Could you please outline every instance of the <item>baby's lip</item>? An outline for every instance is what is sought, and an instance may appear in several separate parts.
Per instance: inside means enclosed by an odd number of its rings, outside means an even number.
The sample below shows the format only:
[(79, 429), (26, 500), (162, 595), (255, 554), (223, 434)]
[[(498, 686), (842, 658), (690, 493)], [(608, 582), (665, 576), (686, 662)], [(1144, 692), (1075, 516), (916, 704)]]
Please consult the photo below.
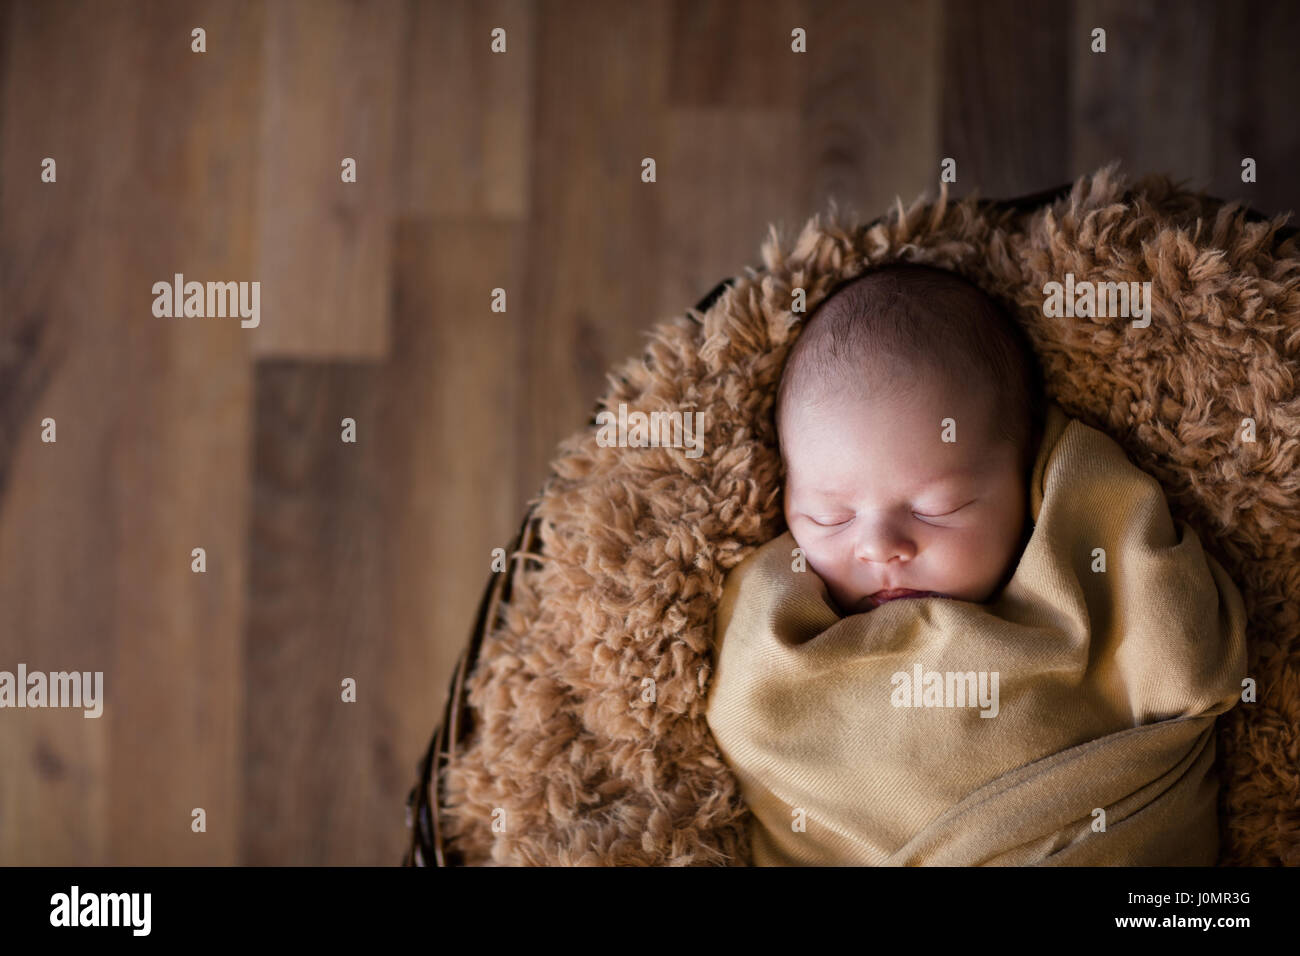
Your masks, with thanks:
[(876, 592), (868, 596), (873, 608), (888, 601), (902, 598), (938, 595), (938, 592), (900, 588), (894, 588)]

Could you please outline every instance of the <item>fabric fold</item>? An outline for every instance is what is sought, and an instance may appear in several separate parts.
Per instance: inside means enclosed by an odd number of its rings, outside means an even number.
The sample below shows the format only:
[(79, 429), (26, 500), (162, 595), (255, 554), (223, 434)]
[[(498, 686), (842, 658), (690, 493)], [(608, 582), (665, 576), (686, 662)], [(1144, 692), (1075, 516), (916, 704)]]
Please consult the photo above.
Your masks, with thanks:
[(715, 670), (705, 715), (752, 813), (750, 831), (755, 865), (1212, 865), (1218, 853), (1214, 719), (1238, 701), (1245, 672), (1245, 610), (1239, 590), (1186, 523), (1172, 520), (1160, 483), (1133, 465), (1115, 440), (1051, 406), (1030, 481), (1031, 536), (1006, 587), (985, 605), (936, 596), (893, 601), (868, 612), (840, 617), (816, 573), (796, 570), (795, 541), (789, 531), (765, 544), (729, 573), (715, 619)]

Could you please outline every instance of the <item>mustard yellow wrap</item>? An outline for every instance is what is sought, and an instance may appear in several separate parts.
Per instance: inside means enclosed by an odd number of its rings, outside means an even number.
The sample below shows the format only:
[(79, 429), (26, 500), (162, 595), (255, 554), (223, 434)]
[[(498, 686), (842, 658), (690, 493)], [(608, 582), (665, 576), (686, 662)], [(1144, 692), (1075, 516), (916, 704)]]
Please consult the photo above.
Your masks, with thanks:
[(755, 865), (1213, 865), (1218, 854), (1214, 729), (1216, 717), (1239, 701), (1245, 672), (1245, 611), (1239, 590), (1186, 523), (1173, 521), (1159, 482), (1132, 464), (1115, 440), (1051, 406), (1029, 486), (1033, 532), (1007, 586), (986, 605), (939, 597), (900, 600), (841, 618), (813, 570), (796, 570), (795, 542), (789, 531), (762, 546), (729, 573), (716, 615), (715, 666), (707, 707), (707, 721), (753, 815), (750, 830)]

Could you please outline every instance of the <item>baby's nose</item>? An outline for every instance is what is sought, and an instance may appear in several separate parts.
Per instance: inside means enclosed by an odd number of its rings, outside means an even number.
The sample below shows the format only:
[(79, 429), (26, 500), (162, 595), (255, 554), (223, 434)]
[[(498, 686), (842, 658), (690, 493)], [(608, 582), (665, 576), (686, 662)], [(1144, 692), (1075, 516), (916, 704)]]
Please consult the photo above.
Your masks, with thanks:
[(855, 543), (855, 556), (858, 560), (884, 564), (895, 559), (906, 561), (915, 556), (916, 548), (914, 541), (896, 523), (885, 521), (865, 525)]

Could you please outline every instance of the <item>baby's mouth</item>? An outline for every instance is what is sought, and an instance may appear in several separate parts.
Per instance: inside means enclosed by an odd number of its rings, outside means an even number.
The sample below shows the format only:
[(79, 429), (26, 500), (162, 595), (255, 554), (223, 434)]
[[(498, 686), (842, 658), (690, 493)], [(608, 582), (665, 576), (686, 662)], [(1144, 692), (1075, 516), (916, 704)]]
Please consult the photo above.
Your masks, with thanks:
[(929, 591), (922, 591), (902, 588), (880, 591), (868, 596), (867, 601), (871, 608), (875, 608), (888, 601), (905, 598), (916, 598), (930, 596), (942, 596), (939, 592)]

